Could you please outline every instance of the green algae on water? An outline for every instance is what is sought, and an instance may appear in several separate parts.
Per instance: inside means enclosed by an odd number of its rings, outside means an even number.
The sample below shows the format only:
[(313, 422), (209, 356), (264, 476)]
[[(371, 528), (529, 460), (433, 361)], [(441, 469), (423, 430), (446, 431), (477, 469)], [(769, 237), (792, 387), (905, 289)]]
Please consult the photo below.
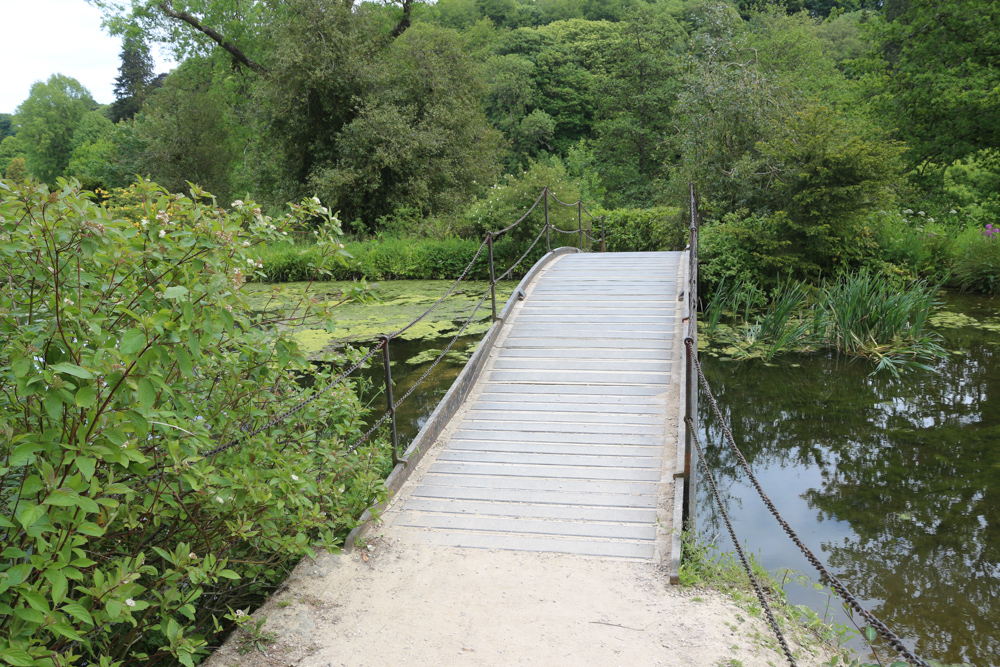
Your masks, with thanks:
[[(281, 307), (281, 301), (292, 301), (308, 297), (328, 306), (333, 306), (334, 331), (328, 333), (319, 318), (307, 318), (292, 329), (293, 335), (308, 356), (316, 358), (347, 342), (369, 341), (401, 329), (422, 314), (448, 291), (453, 281), (386, 281), (371, 285), (372, 301), (365, 303), (354, 301), (340, 303), (358, 284), (346, 281), (282, 283), (275, 285), (251, 283), (244, 288), (252, 308), (266, 313)], [(487, 281), (462, 282), (431, 314), (400, 335), (403, 340), (425, 340), (455, 336), (490, 287)], [(491, 321), (491, 305), (488, 296), (461, 335), (481, 335), (489, 328)], [(508, 299), (517, 283), (512, 280), (496, 284), (498, 308)]]

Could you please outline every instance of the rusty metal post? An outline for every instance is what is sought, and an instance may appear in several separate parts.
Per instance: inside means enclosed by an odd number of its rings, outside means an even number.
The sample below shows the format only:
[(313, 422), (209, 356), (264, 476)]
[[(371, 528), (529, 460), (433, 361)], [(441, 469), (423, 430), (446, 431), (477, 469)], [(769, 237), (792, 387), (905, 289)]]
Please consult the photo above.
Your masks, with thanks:
[(688, 321), (685, 333), (685, 342), (690, 341), (691, 345), (686, 356), (685, 419), (689, 425), (685, 430), (685, 455), (684, 476), (686, 481), (682, 512), (685, 529), (693, 528), (695, 513), (697, 471), (691, 457), (696, 456), (693, 443), (695, 435), (691, 428), (697, 428), (698, 398), (698, 384), (692, 356), (697, 354), (698, 265), (699, 219), (696, 188), (692, 182), (689, 186), (689, 200), (690, 212), (688, 256), (688, 283), (685, 288), (688, 305)]
[(392, 458), (393, 466), (400, 462), (398, 447), (398, 436), (396, 414), (394, 403), (391, 372), (391, 366), (389, 350), (389, 344), (390, 338), (387, 336), (382, 336), (382, 344), (384, 368), (384, 378), (385, 388), (388, 410), (391, 416)]
[(584, 242), (582, 224), (582, 199), (578, 201), (578, 224), (579, 244), (579, 248), (581, 252), (584, 250)]
[(496, 285), (493, 248), (493, 232), (487, 232), (487, 239), (489, 266), (490, 284), (492, 307), (492, 321), (496, 322), (497, 320), (495, 285)]
[(605, 233), (605, 217), (603, 214), (601, 217), (601, 253), (606, 252)]
[(547, 252), (551, 252), (549, 214), (548, 197), (548, 189), (543, 187), (544, 205), (545, 231)]

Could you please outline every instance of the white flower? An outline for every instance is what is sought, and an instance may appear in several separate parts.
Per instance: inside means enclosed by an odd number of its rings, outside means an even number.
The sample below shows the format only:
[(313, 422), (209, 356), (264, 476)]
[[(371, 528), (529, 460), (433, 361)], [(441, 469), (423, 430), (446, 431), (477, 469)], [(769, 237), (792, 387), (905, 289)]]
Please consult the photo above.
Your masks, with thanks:
[(314, 196), (313, 198), (312, 196), (312, 201), (317, 205), (321, 203), (318, 197)]
[(65, 304), (70, 306), (74, 305), (74, 302), (71, 300), (67, 298), (64, 298), (64, 302)]
[(925, 212), (923, 211), (918, 211), (918, 215), (921, 216), (925, 216)]
[(245, 614), (244, 610), (240, 609), (239, 609), (237, 610), (236, 611), (236, 616), (239, 617), (243, 617), (246, 615)]
[(906, 209), (902, 212), (907, 215), (912, 215), (913, 213), (914, 212), (910, 209)]
[(165, 230), (161, 229), (159, 232), (159, 238), (161, 238), (161, 239), (165, 237), (167, 233)]
[(189, 555), (189, 558), (193, 560), (197, 560), (198, 559), (197, 555), (193, 552), (192, 551)]
[(934, 222), (934, 218), (933, 217), (929, 217), (931, 218), (928, 218), (928, 222), (934, 223), (932, 222)]
[(950, 214), (957, 214), (957, 211), (953, 209), (951, 211), (950, 209)]
[(247, 260), (247, 264), (250, 266), (254, 266), (255, 262), (252, 258), (248, 258)]
[(292, 474), (290, 478), (294, 481), (299, 481), (299, 479), (297, 475)]
[(157, 220), (164, 224), (170, 223), (169, 217), (166, 211), (159, 211), (156, 215)]
[(130, 598), (126, 599), (125, 604), (130, 607), (134, 607), (137, 605), (136, 604), (134, 600), (134, 599)]
[(244, 206), (244, 202), (241, 200), (235, 200), (231, 205), (232, 208), (240, 208)]
[(249, 241), (243, 241), (242, 244), (244, 247), (248, 247), (251, 245)]
[(216, 496), (216, 501), (221, 504), (225, 502), (224, 501), (220, 496)]
[(142, 218), (141, 223), (142, 227), (144, 228), (148, 226), (149, 224), (149, 222), (147, 218)]

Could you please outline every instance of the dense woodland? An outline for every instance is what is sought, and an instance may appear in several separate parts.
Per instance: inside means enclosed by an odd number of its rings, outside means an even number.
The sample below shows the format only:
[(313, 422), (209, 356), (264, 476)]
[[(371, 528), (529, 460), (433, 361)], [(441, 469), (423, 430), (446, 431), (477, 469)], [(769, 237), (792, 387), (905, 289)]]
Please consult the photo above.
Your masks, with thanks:
[[(277, 290), (265, 308), (249, 303), (244, 283), (317, 278), (455, 278), (476, 254), (484, 233), (510, 225), (547, 186), (564, 202), (581, 200), (607, 223), (609, 251), (683, 248), (687, 184), (697, 184), (703, 216), (701, 255), (707, 336), (729, 316), (734, 345), (746, 355), (768, 358), (784, 348), (832, 347), (894, 370), (946, 354), (925, 326), (936, 284), (1000, 294), (999, 7), (984, 0), (791, 0), (786, 4), (703, 0), (448, 0), (378, 4), (316, 0), (94, 0), (123, 44), (115, 103), (101, 107), (79, 82), (59, 74), (37, 83), (15, 113), (0, 118), (0, 365), (0, 663), (25, 666), (195, 664), (234, 628), (249, 651), (266, 644), (267, 632), (247, 614), (315, 547), (337, 548), (364, 509), (381, 498), (392, 459), (379, 433), (366, 440), (360, 380), (336, 377), (364, 353), (345, 348), (313, 366), (293, 334), (296, 325), (335, 331), (337, 305), (366, 291), (323, 296)], [(494, 246), (501, 267), (513, 264), (542, 227), (538, 212)], [(151, 44), (167, 44), (181, 66), (168, 74), (153, 71)], [(557, 223), (573, 226), (576, 209), (561, 209)], [(481, 253), (468, 277), (489, 276)]]
[[(999, 291), (997, 244), (990, 243), (1000, 210), (994, 40), (1000, 27), (996, 6), (979, 0), (798, 1), (785, 4), (691, 0), (441, 0), (434, 4), (327, 3), (316, 0), (252, 3), (223, 0), (166, 3), (135, 0), (129, 7), (106, 6), (107, 27), (124, 38), (115, 104), (100, 108), (77, 81), (57, 74), (35, 86), (13, 116), (0, 116), (0, 170), (14, 180), (29, 174), (52, 184), (58, 176), (74, 177), (105, 200), (142, 175), (178, 193), (197, 183), (225, 203), (252, 198), (274, 213), (300, 196), (318, 196), (355, 236), (381, 234), (469, 238), (505, 223), (537, 186), (548, 185), (559, 197), (606, 210), (682, 206), (687, 182), (698, 184), (709, 225), (705, 240), (706, 278), (710, 284), (725, 275), (772, 282), (784, 275), (813, 280), (864, 265), (904, 276), (923, 275), (973, 289)], [(181, 65), (169, 74), (153, 72), (149, 43), (168, 44)]]

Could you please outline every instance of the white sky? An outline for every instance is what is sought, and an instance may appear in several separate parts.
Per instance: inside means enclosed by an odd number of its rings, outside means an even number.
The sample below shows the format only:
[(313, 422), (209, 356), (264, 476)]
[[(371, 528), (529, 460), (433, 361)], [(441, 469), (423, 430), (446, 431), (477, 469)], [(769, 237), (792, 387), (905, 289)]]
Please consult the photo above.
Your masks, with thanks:
[[(6, 63), (0, 68), (0, 113), (13, 113), (16, 107), (28, 97), (33, 82), (47, 79), (55, 72), (78, 79), (99, 103), (108, 104), (114, 100), (113, 87), (120, 61), (121, 39), (111, 37), (101, 29), (101, 12), (83, 0), (0, 0), (0, 22), (3, 26), (3, 51)], [(157, 73), (168, 71), (176, 64), (161, 57), (154, 46), (153, 51)]]

